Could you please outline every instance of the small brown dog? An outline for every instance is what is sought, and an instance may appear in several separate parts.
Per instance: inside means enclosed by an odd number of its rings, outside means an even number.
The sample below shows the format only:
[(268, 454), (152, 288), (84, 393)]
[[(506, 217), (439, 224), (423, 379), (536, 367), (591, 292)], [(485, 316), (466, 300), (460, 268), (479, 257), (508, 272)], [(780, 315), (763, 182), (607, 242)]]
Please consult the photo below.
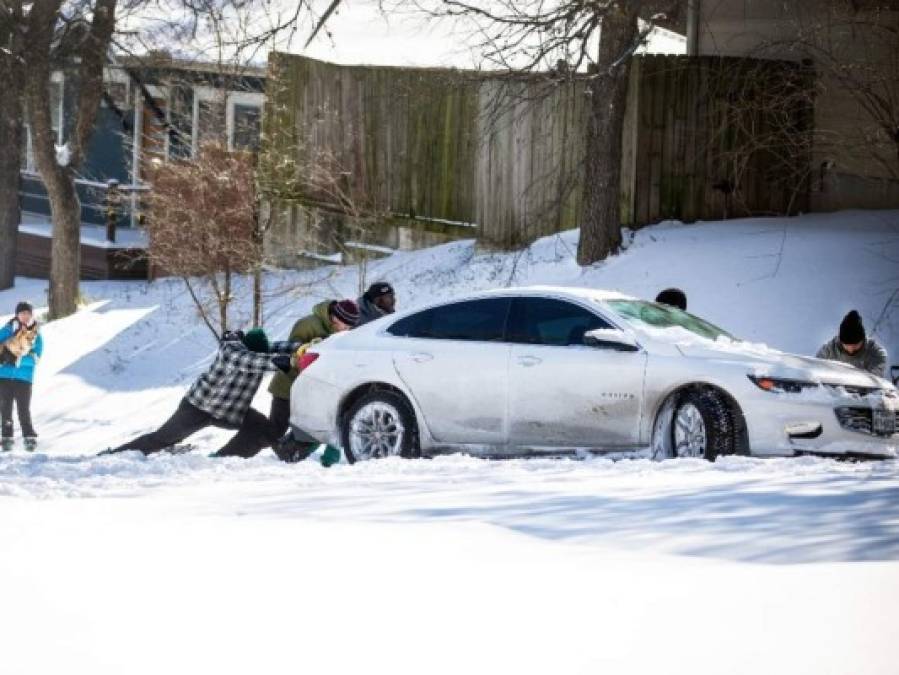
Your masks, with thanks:
[(3, 342), (0, 354), (0, 364), (7, 365), (18, 365), (22, 357), (28, 354), (33, 348), (36, 337), (38, 333), (38, 325), (36, 321), (27, 326), (20, 325), (16, 322), (18, 326), (15, 331), (12, 337)]

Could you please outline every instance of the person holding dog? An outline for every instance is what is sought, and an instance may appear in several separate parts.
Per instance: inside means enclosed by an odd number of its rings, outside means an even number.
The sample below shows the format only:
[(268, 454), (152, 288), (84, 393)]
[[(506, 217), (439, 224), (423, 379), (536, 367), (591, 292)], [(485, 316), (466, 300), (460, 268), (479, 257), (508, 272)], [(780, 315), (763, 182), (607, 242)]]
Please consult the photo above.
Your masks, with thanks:
[(35, 368), (43, 352), (43, 342), (38, 325), (33, 316), (33, 308), (28, 302), (19, 302), (16, 307), (14, 317), (0, 328), (0, 402), (0, 424), (2, 424), (2, 451), (13, 450), (14, 440), (12, 412), (15, 404), (26, 451), (33, 452), (37, 446), (37, 434), (33, 425), (30, 409)]

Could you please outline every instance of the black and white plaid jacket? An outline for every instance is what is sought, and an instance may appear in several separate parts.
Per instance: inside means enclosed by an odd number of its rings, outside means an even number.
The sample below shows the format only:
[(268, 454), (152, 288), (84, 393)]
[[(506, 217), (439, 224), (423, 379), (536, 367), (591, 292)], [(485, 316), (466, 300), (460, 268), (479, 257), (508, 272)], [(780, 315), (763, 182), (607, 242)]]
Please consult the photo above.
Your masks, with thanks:
[(242, 422), (258, 389), (265, 372), (278, 370), (271, 360), (274, 354), (289, 354), (300, 345), (290, 342), (274, 342), (270, 344), (270, 353), (259, 353), (248, 350), (240, 341), (223, 341), (214, 361), (210, 367), (191, 387), (185, 397), (188, 402), (197, 408), (208, 413), (217, 420), (229, 426), (238, 427)]

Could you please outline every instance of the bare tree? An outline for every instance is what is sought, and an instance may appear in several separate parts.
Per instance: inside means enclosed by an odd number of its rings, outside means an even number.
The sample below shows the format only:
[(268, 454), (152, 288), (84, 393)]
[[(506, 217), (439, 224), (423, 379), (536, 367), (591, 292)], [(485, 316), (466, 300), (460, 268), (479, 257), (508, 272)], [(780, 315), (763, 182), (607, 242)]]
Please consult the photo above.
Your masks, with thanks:
[(0, 148), (4, 149), (0, 155), (0, 290), (14, 286), (18, 230), (20, 219), (18, 192), (20, 180), (21, 152), (24, 135), (24, 73), (22, 52), (24, 47), (23, 22), (23, 4), (21, 0), (0, 0), (0, 93)]
[[(80, 264), (80, 206), (74, 182), (93, 130), (104, 89), (103, 74), (113, 44), (118, 48), (151, 44), (161, 38), (174, 45), (200, 40), (211, 20), (241, 26), (246, 29), (226, 46), (234, 52), (246, 55), (247, 59), (280, 39), (289, 41), (307, 16), (313, 19), (317, 30), (334, 10), (330, 5), (322, 15), (315, 14), (308, 0), (283, 5), (262, 0), (127, 0), (46, 0), (31, 3), (1, 0), (0, 44), (5, 59), (15, 56), (6, 43), (22, 46), (21, 59), (13, 64), (14, 75), (22, 77), (36, 165), (48, 193), (53, 222), (49, 299), (51, 318), (64, 316), (76, 310)], [(65, 123), (68, 132), (64, 143), (58, 143), (51, 122), (49, 86), (51, 73), (58, 55), (75, 67), (75, 115)], [(17, 191), (18, 173), (0, 173), (4, 180), (0, 195), (4, 207)], [(3, 111), (12, 110), (12, 118), (22, 120), (22, 113), (15, 114), (16, 101), (8, 99), (4, 90)], [(2, 246), (14, 245), (7, 226)], [(1, 133), (20, 133), (13, 123)], [(8, 225), (9, 207), (3, 209), (4, 225)], [(11, 153), (3, 158), (11, 164), (17, 158)]]
[(237, 275), (245, 274), (258, 267), (261, 256), (261, 243), (257, 235), (257, 202), (251, 153), (230, 150), (220, 144), (209, 143), (202, 146), (197, 158), (157, 163), (150, 180), (152, 188), (148, 202), (149, 259), (153, 265), (182, 278), (205, 324), (217, 338), (229, 328), (229, 311), (235, 298), (234, 285)]
[[(63, 0), (48, 0), (33, 4), (27, 18), (27, 40), (25, 49), (26, 73), (26, 97), (36, 165), (47, 191), (54, 219), (49, 292), (50, 318), (56, 318), (73, 313), (76, 309), (80, 263), (80, 205), (75, 186), (76, 170), (81, 164), (93, 129), (103, 92), (103, 70), (110, 41), (115, 26), (116, 0), (98, 0), (73, 7), (78, 13), (74, 18), (63, 13)], [(78, 60), (78, 88), (75, 117), (71, 126), (71, 133), (64, 145), (58, 146), (53, 130), (48, 89), (51, 75), (51, 57), (61, 21), (77, 21), (81, 27), (79, 44), (75, 53)]]
[(593, 263), (617, 251), (621, 243), (619, 186), (620, 182), (621, 136), (624, 121), (631, 57), (644, 41), (655, 22), (667, 21), (679, 11), (681, 2), (677, 0), (559, 0), (553, 3), (542, 0), (495, 0), (483, 3), (466, 0), (401, 0), (384, 6), (413, 5), (431, 17), (468, 20), (488, 64), (515, 73), (545, 72), (550, 82), (560, 85), (573, 80), (584, 84), (588, 101), (583, 160), (583, 191), (580, 240), (576, 259), (583, 265)]

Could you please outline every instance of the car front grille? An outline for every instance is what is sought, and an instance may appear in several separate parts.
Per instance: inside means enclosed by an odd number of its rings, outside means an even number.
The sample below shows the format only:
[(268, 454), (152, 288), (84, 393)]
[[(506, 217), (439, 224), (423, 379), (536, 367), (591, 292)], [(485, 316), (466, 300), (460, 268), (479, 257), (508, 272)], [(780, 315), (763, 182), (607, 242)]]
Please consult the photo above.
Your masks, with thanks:
[(864, 397), (873, 394), (885, 394), (884, 390), (878, 387), (868, 386), (846, 385), (824, 383), (824, 386), (834, 393), (843, 393), (858, 397)]
[[(871, 408), (863, 407), (850, 407), (839, 407), (835, 409), (836, 416), (842, 428), (852, 431), (864, 433), (871, 435), (875, 435), (873, 418), (874, 412)], [(899, 411), (893, 413), (894, 421), (893, 434), (899, 427)], [(892, 435), (878, 432), (877, 435)]]

